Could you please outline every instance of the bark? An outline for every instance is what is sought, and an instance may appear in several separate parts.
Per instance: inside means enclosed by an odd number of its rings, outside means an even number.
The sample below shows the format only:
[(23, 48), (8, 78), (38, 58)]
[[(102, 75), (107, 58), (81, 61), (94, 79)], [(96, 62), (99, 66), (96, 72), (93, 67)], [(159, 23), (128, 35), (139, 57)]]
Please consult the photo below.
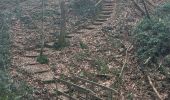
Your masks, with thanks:
[(42, 26), (41, 39), (41, 45), (40, 56), (44, 55), (43, 54), (44, 44), (45, 40), (44, 33), (44, 0), (42, 0)]
[(61, 17), (60, 30), (59, 43), (59, 45), (64, 46), (66, 42), (65, 39), (66, 33), (65, 29), (66, 31), (66, 15), (65, 4), (64, 0), (59, 0), (61, 13)]

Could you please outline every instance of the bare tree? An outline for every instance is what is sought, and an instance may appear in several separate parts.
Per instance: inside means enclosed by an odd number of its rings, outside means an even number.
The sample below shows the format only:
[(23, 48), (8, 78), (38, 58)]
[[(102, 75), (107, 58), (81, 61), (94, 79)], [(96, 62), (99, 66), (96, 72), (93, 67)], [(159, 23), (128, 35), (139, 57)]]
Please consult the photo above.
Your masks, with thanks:
[(43, 54), (44, 44), (45, 40), (44, 33), (44, 0), (42, 0), (42, 27), (41, 31), (42, 29), (41, 36), (41, 45), (40, 56), (44, 55)]
[(66, 35), (66, 15), (65, 2), (64, 0), (59, 0), (60, 8), (61, 12), (61, 16), (60, 29), (59, 41), (58, 42), (61, 47), (65, 45), (66, 43), (65, 37)]

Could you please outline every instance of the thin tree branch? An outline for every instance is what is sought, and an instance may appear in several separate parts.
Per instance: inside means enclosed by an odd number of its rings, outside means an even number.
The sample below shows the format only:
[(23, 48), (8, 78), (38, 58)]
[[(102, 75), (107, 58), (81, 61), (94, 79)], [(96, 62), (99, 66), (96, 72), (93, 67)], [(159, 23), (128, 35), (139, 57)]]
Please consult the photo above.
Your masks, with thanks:
[(151, 79), (149, 75), (147, 75), (147, 80), (148, 78), (149, 83), (156, 94), (160, 100), (163, 100), (159, 93), (153, 84), (153, 81), (152, 83)]

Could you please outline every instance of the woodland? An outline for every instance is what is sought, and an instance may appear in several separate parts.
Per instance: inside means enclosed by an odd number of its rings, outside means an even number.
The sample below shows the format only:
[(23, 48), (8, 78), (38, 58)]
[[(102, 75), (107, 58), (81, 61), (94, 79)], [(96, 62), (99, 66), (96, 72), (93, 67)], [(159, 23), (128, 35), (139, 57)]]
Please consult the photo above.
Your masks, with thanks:
[(0, 0), (0, 100), (170, 100), (170, 0)]

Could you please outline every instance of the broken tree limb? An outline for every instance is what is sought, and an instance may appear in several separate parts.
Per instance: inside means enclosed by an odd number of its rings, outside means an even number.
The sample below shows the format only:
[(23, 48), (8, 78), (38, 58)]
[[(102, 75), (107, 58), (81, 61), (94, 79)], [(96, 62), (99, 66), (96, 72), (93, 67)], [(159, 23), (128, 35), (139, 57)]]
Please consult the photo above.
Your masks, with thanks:
[[(147, 78), (149, 82), (150, 85), (156, 94), (159, 99), (162, 100), (163, 100), (160, 95), (156, 88), (155, 87), (152, 81), (151, 80), (151, 79), (147, 72), (143, 70), (144, 73), (143, 73)], [(147, 59), (146, 60), (144, 63), (144, 65), (148, 64), (151, 59), (151, 57), (150, 57)]]
[(146, 0), (146, 3), (153, 7), (155, 7), (155, 6), (150, 0)]
[(145, 11), (133, 0), (131, 0), (134, 5), (138, 11), (139, 10), (142, 14), (143, 15), (145, 15)]
[(123, 73), (123, 71), (127, 63), (128, 55), (128, 51), (130, 47), (131, 46), (129, 46), (126, 51), (126, 53), (125, 57), (121, 71), (119, 75), (119, 79), (122, 75)]
[(147, 75), (147, 80), (148, 78), (149, 83), (156, 94), (160, 100), (163, 100), (160, 95), (159, 93), (153, 84), (153, 81), (152, 83), (151, 79), (149, 75)]

